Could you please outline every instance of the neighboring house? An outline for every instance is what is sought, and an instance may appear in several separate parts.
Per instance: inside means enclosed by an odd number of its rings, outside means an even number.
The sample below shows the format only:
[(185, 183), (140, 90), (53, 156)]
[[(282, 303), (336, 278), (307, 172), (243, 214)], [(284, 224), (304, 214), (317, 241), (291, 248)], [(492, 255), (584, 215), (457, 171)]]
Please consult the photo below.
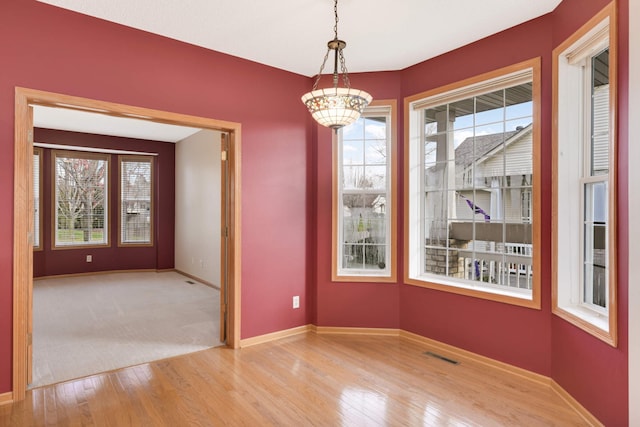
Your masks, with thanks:
[[(439, 213), (447, 227), (435, 232), (441, 235), (446, 231), (447, 238), (454, 240), (459, 251), (447, 254), (449, 258), (447, 272), (437, 272), (462, 279), (481, 281), (514, 288), (532, 289), (532, 253), (531, 234), (532, 184), (533, 164), (531, 156), (532, 150), (532, 124), (525, 127), (519, 126), (513, 131), (468, 137), (454, 149), (455, 173), (451, 174), (438, 165), (426, 170), (427, 182), (442, 184), (437, 178), (455, 180), (443, 188), (455, 188), (455, 198), (451, 199), (451, 192), (445, 196), (440, 193), (429, 193), (427, 197), (449, 197), (433, 206), (448, 207), (444, 212)], [(429, 259), (443, 254), (426, 254)], [(439, 267), (434, 265), (432, 271), (436, 272)], [(517, 232), (518, 238), (511, 239)], [(523, 227), (518, 224), (528, 224)]]
[[(457, 194), (456, 201), (456, 218), (460, 220), (483, 220), (482, 216), (477, 216), (481, 211), (486, 213), (491, 219), (519, 223), (531, 221), (532, 154), (532, 125), (518, 127), (516, 131), (477, 136), (467, 138), (455, 149), (456, 181)], [(479, 210), (471, 208), (467, 200), (472, 201)], [(501, 185), (503, 175), (507, 181)], [(477, 156), (479, 161), (472, 162)], [(503, 162), (504, 157), (509, 162)], [(500, 187), (506, 190), (501, 192)]]
[[(523, 228), (513, 228), (510, 224), (531, 224), (532, 212), (532, 124), (512, 131), (468, 137), (455, 148), (455, 200), (449, 202), (449, 211), (441, 217), (453, 220), (447, 231), (448, 237), (456, 239), (460, 248), (457, 271), (452, 277), (456, 277), (487, 282), (505, 286), (531, 289), (532, 263), (531, 227), (524, 227), (529, 236), (517, 236), (513, 242), (514, 230), (519, 231)], [(599, 131), (606, 122), (608, 111), (608, 84), (594, 88), (595, 112), (592, 122), (595, 137), (592, 142), (595, 153), (593, 165), (584, 165), (595, 170), (605, 169), (608, 162), (607, 153), (608, 133)], [(601, 289), (597, 294), (597, 301), (603, 304), (605, 297), (605, 260), (604, 226), (597, 223), (593, 227), (602, 228), (596, 235), (594, 246), (595, 281)], [(434, 180), (440, 185), (438, 178), (444, 179), (448, 174), (436, 166), (427, 170), (427, 181)], [(502, 230), (492, 227), (488, 233), (481, 232), (478, 223), (505, 224), (505, 236)], [(604, 217), (606, 212), (596, 212), (595, 217)], [(461, 227), (465, 223), (476, 223), (473, 227)], [(600, 209), (607, 204), (595, 204)], [(443, 201), (440, 206), (448, 205)]]

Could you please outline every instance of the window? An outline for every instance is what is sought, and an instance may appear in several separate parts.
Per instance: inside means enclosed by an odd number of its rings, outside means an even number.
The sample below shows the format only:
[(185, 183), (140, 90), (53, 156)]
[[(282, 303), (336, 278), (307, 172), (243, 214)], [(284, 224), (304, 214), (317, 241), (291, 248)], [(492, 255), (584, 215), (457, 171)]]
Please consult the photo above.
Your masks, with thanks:
[(34, 148), (33, 161), (33, 214), (34, 214), (33, 218), (34, 222), (33, 227), (33, 250), (42, 250), (41, 225), (41, 212), (42, 208), (41, 201), (42, 173), (42, 164), (43, 152), (41, 148)]
[(120, 193), (119, 226), (119, 245), (152, 245), (152, 235), (153, 213), (152, 207), (153, 181), (153, 158), (146, 156), (119, 156)]
[(409, 125), (406, 153), (409, 157), (405, 193), (408, 198), (408, 214), (405, 239), (408, 260), (405, 281), (410, 284), (540, 309), (540, 294), (537, 246), (539, 241), (539, 203), (537, 197), (539, 185), (539, 125), (538, 121), (540, 60), (536, 59), (408, 98), (406, 103)]
[(356, 122), (340, 130), (334, 139), (333, 228), (333, 248), (332, 277), (334, 281), (396, 281), (395, 256), (395, 201), (391, 190), (394, 182), (396, 152), (393, 135), (395, 127), (395, 101), (376, 101), (371, 104)]
[(54, 210), (53, 226), (55, 248), (66, 248), (80, 246), (109, 246), (108, 220), (108, 181), (109, 155), (64, 151), (53, 151), (54, 187)]
[(554, 114), (557, 119), (557, 126), (554, 138), (555, 187), (553, 236), (554, 244), (553, 313), (615, 346), (617, 342), (616, 322), (615, 237), (615, 159), (616, 147), (613, 112), (616, 102), (615, 33), (612, 29), (613, 7), (608, 7), (554, 50)]

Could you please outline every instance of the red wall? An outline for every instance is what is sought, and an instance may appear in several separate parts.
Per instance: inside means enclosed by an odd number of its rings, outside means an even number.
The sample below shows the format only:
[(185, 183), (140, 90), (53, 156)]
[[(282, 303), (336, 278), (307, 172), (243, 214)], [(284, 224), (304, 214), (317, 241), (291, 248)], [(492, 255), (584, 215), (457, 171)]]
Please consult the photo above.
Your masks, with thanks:
[[(613, 348), (557, 317), (552, 316), (552, 378), (587, 408), (607, 426), (619, 426), (628, 425), (628, 274), (628, 241), (629, 237), (628, 216), (628, 128), (628, 42), (629, 26), (628, 0), (618, 1), (618, 46), (619, 50), (618, 61), (618, 146), (618, 225), (618, 348)], [(553, 43), (556, 47), (609, 2), (603, 1), (565, 0), (557, 9), (553, 16), (554, 22)]]
[[(542, 256), (542, 311), (412, 286), (403, 286), (401, 290), (401, 325), (404, 329), (508, 363), (545, 375), (550, 375), (550, 327), (551, 275), (550, 266), (551, 234), (551, 191), (543, 191), (541, 203), (542, 214), (541, 245), (539, 252)], [(551, 153), (551, 17), (547, 15), (412, 67), (404, 71), (404, 95), (408, 96), (537, 57), (542, 59), (542, 83), (541, 164), (542, 188), (551, 188), (551, 170), (550, 165)]]
[[(109, 174), (110, 196), (109, 201), (111, 220), (110, 232), (111, 246), (102, 248), (88, 248), (52, 250), (52, 208), (51, 149), (45, 149), (43, 154), (42, 195), (42, 250), (34, 251), (33, 277), (100, 271), (136, 269), (170, 269), (174, 267), (175, 157), (175, 144), (162, 142), (37, 128), (34, 133), (35, 142), (109, 149), (117, 149), (159, 154), (154, 158), (154, 240), (153, 247), (118, 247), (118, 154), (111, 155)], [(86, 257), (90, 253), (93, 258), (92, 263), (86, 263)]]
[[(603, 0), (564, 0), (556, 12), (399, 72), (353, 74), (352, 86), (365, 88), (377, 99), (397, 99), (399, 158), (403, 159), (403, 97), (538, 56), (542, 58), (542, 274), (542, 310), (534, 310), (436, 291), (402, 284), (403, 229), (402, 161), (396, 189), (399, 197), (399, 280), (397, 284), (332, 283), (330, 279), (331, 230), (331, 131), (314, 126), (298, 97), (310, 88), (310, 79), (33, 2), (3, 0), (0, 15), (0, 58), (7, 58), (0, 72), (0, 203), (8, 208), (0, 209), (0, 393), (11, 389), (11, 309), (13, 117), (14, 85), (238, 122), (242, 122), (242, 338), (312, 323), (322, 326), (398, 327), (552, 377), (607, 425), (627, 425), (627, 285), (624, 275), (619, 276), (619, 348), (612, 348), (551, 314), (551, 49), (607, 3)], [(626, 208), (626, 134), (620, 131), (620, 213)], [(626, 51), (620, 50), (621, 77), (619, 111), (620, 128), (626, 130)], [(619, 214), (619, 271), (626, 271), (627, 216)], [(621, 48), (626, 46), (628, 0), (621, 0)], [(301, 295), (302, 309), (291, 310), (291, 295)]]
[[(620, 345), (615, 349), (551, 314), (552, 124), (552, 49), (606, 5), (608, 1), (565, 0), (557, 11), (396, 73), (373, 73), (352, 76), (353, 86), (369, 90), (375, 99), (396, 98), (401, 108), (405, 97), (535, 57), (542, 58), (542, 127), (541, 131), (542, 237), (540, 251), (542, 258), (542, 310), (535, 310), (402, 284), (403, 250), (403, 166), (400, 162), (400, 179), (395, 188), (400, 197), (399, 223), (397, 231), (399, 238), (399, 284), (333, 283), (330, 278), (331, 258), (331, 133), (323, 128), (318, 131), (316, 176), (317, 254), (317, 325), (325, 326), (397, 327), (553, 378), (606, 425), (626, 425), (628, 416), (627, 369), (627, 283), (623, 273), (619, 279), (619, 321)], [(628, 264), (626, 249), (628, 234), (626, 211), (627, 168), (626, 155), (627, 136), (621, 131), (619, 137), (619, 271), (625, 272)], [(620, 129), (626, 129), (626, 71), (628, 56), (625, 50), (628, 31), (626, 23), (626, 1), (622, 1), (620, 25), (620, 98), (618, 107)], [(398, 140), (404, 142), (403, 116), (400, 110)], [(403, 159), (402, 144), (398, 155)]]
[[(310, 320), (306, 270), (308, 260), (306, 238), (308, 232), (309, 192), (309, 152), (311, 144), (311, 120), (299, 97), (311, 87), (312, 79), (64, 10), (35, 1), (3, 0), (0, 4), (0, 137), (0, 328), (0, 394), (11, 390), (13, 191), (14, 88), (18, 86), (174, 112), (242, 123), (242, 252), (241, 337), (245, 338), (307, 324)], [(293, 310), (290, 305), (293, 294), (301, 297), (301, 309)]]
[[(316, 325), (321, 326), (399, 328), (399, 296), (397, 284), (381, 283), (331, 283), (331, 259), (332, 155), (332, 133), (330, 129), (318, 126), (316, 182), (317, 187), (316, 202), (317, 226), (316, 230), (317, 268), (316, 272), (317, 290)], [(402, 159), (402, 101), (400, 97), (402, 81), (400, 72), (385, 72), (383, 73), (367, 73), (350, 75), (351, 83), (353, 87), (366, 89), (376, 100), (386, 100), (395, 99), (398, 104), (398, 125), (397, 140), (399, 144), (398, 158)], [(398, 269), (398, 276), (402, 275), (402, 269)], [(400, 193), (399, 205), (403, 203)], [(400, 173), (398, 185), (402, 182)], [(401, 238), (397, 244), (403, 244)]]
[[(400, 328), (546, 375), (550, 375), (550, 286), (543, 293), (543, 310), (534, 310), (412, 286), (403, 285), (404, 242), (403, 237), (404, 115), (402, 110), (405, 97), (515, 63), (540, 56), (543, 60), (543, 104), (550, 105), (550, 53), (551, 40), (549, 15), (396, 73), (369, 73), (352, 76), (352, 85), (370, 91), (375, 99), (397, 98), (399, 110), (398, 120), (399, 178), (394, 188), (399, 199), (398, 222), (398, 284), (344, 283), (332, 283), (330, 278), (331, 264), (331, 133), (323, 129), (318, 135), (317, 197), (318, 223), (317, 322), (323, 326), (358, 326)], [(550, 266), (551, 230), (550, 215), (546, 215), (543, 225), (542, 253), (547, 255), (542, 261)], [(550, 136), (550, 108), (543, 113), (543, 156), (551, 157)], [(551, 182), (551, 170), (547, 161), (542, 170), (544, 187), (549, 189)], [(543, 208), (550, 212), (550, 192), (543, 201)], [(550, 283), (550, 271), (546, 269), (544, 283)]]

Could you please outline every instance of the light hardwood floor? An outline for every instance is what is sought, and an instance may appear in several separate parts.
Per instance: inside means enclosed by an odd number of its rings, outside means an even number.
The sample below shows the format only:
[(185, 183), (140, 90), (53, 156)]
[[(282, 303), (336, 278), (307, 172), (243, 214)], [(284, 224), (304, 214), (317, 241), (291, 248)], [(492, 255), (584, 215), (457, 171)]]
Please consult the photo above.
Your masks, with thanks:
[(455, 365), (424, 354), (427, 349), (420, 343), (396, 337), (337, 335), (320, 335), (311, 332), (304, 334), (237, 350), (220, 347), (28, 391), (25, 401), (0, 406), (0, 426), (84, 425), (115, 426), (214, 426), (222, 425), (277, 426), (415, 426), (581, 426), (587, 423), (548, 387), (468, 362)]

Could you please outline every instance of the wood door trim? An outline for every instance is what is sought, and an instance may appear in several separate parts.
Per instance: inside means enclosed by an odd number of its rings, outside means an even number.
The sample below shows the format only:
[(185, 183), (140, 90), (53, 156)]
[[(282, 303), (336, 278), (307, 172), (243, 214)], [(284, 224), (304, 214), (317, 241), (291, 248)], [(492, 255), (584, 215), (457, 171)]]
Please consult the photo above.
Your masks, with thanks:
[(229, 262), (229, 318), (227, 334), (227, 345), (233, 348), (238, 348), (240, 344), (240, 302), (241, 234), (240, 230), (241, 206), (240, 182), (241, 172), (241, 123), (232, 122), (157, 110), (25, 88), (15, 87), (14, 204), (13, 294), (13, 350), (12, 395), (14, 401), (19, 401), (25, 398), (27, 386), (27, 333), (28, 323), (32, 316), (28, 293), (32, 286), (33, 269), (32, 262), (33, 256), (29, 234), (31, 225), (29, 220), (31, 197), (29, 197), (32, 172), (32, 139), (33, 127), (29, 120), (29, 106), (38, 105), (79, 110), (121, 117), (133, 118), (163, 123), (210, 129), (229, 133), (230, 155), (229, 171), (230, 175), (230, 200), (231, 220), (229, 237), (230, 241)]

